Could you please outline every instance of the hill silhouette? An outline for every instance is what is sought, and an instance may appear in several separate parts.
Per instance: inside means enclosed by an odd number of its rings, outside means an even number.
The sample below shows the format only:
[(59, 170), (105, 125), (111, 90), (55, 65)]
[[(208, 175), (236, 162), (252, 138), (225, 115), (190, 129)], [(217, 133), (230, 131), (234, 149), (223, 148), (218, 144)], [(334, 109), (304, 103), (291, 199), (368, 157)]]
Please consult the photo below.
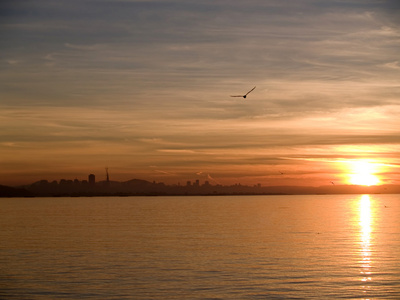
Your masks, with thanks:
[(33, 197), (34, 195), (33, 193), (28, 191), (28, 190), (21, 188), (17, 188), (1, 185), (0, 186), (0, 197)]

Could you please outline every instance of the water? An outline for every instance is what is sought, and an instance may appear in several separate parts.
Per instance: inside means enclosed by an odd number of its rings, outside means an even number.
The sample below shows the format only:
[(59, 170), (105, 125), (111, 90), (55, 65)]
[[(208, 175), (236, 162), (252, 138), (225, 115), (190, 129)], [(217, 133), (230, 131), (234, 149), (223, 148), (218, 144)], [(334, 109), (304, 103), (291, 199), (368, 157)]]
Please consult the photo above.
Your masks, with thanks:
[(400, 299), (400, 195), (317, 195), (313, 196), (235, 196), (213, 197), (145, 197), (0, 199), (0, 299)]

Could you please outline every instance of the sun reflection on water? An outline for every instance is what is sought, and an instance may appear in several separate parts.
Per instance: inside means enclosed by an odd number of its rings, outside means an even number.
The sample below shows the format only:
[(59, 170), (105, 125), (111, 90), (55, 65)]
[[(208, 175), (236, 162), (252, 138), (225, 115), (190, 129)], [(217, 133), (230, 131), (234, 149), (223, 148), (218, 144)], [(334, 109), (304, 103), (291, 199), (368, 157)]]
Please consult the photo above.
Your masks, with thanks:
[(372, 221), (371, 214), (371, 201), (369, 195), (363, 195), (361, 198), (359, 203), (360, 207), (360, 222), (361, 248), (362, 261), (361, 262), (361, 272), (360, 272), (362, 276), (361, 281), (368, 282), (372, 280), (371, 277), (371, 225)]

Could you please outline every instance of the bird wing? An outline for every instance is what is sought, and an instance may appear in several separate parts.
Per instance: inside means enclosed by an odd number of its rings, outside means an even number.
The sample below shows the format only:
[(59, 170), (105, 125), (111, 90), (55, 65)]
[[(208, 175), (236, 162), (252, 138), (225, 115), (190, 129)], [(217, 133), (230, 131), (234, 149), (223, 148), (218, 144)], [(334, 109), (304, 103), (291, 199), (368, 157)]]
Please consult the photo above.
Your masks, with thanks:
[(247, 95), (251, 92), (256, 88), (256, 86), (254, 87), (248, 92), (245, 94)]

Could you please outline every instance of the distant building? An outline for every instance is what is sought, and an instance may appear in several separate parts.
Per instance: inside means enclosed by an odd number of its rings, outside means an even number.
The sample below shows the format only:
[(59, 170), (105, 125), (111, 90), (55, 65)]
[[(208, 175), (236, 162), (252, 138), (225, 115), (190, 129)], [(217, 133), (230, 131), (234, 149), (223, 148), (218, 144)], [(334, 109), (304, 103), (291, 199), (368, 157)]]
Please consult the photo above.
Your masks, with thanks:
[(105, 185), (108, 186), (109, 186), (110, 182), (109, 177), (108, 168), (106, 168), (106, 180)]
[(91, 174), (88, 176), (88, 180), (89, 184), (94, 185), (95, 183), (95, 175), (93, 174)]
[(191, 186), (191, 181), (187, 181), (186, 185), (189, 186)]

